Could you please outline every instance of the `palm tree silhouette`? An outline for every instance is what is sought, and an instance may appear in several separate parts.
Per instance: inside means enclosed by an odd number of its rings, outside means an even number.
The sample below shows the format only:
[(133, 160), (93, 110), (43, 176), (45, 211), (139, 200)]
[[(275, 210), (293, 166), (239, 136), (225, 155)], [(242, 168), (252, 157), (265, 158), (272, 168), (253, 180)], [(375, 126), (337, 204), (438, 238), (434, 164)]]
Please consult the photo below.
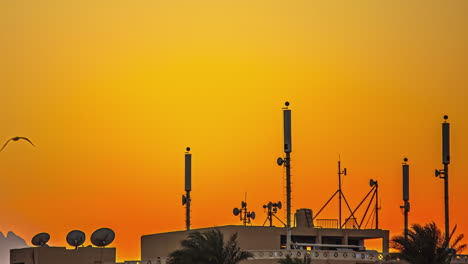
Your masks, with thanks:
[(169, 256), (168, 264), (236, 264), (253, 256), (250, 252), (242, 251), (237, 244), (237, 233), (233, 234), (225, 244), (223, 235), (217, 228), (203, 233), (197, 232), (190, 233), (187, 238), (181, 241), (182, 248), (171, 253)]
[(463, 233), (459, 235), (452, 241), (453, 236), (456, 230), (456, 225), (454, 228), (448, 238), (448, 240), (446, 240), (434, 222), (422, 226), (419, 224), (414, 224), (410, 230), (408, 230), (408, 238), (406, 239), (403, 235), (399, 235), (392, 238), (391, 247), (399, 251), (399, 253), (395, 254), (397, 258), (403, 259), (412, 264), (449, 264), (451, 259), (456, 253), (464, 250), (468, 246), (465, 244), (459, 244), (464, 237)]

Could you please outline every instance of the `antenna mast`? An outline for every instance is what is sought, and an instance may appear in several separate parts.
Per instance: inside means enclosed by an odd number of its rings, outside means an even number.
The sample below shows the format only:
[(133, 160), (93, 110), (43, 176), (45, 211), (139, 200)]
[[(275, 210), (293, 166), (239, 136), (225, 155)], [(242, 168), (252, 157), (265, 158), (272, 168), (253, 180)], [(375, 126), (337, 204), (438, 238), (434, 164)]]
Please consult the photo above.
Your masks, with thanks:
[(342, 197), (343, 195), (341, 185), (341, 176), (342, 174), (346, 176), (346, 169), (345, 167), (343, 171), (341, 171), (341, 165), (340, 156), (339, 154), (338, 167), (338, 185), (339, 203), (339, 225), (341, 229), (342, 223)]
[(445, 213), (445, 238), (447, 243), (450, 235), (449, 224), (449, 196), (448, 191), (449, 193), (448, 184), (448, 166), (450, 163), (450, 123), (447, 122), (448, 117), (446, 114), (444, 117), (444, 123), (442, 123), (442, 162), (444, 165), (444, 170), (435, 170), (435, 176), (444, 179), (444, 191)]
[[(341, 168), (341, 159), (339, 154), (338, 165), (338, 189), (318, 212), (314, 217), (313, 220), (317, 218), (317, 217), (322, 211), (337, 194), (338, 194), (339, 202), (338, 209), (339, 217), (338, 222), (338, 226), (341, 230), (343, 228), (344, 224), (348, 223), (347, 219), (343, 225), (342, 220), (342, 200), (343, 198), (350, 212), (352, 212), (350, 207), (342, 190), (341, 182), (341, 175), (347, 175), (347, 170), (345, 167), (342, 171)], [(355, 218), (353, 213), (351, 213), (351, 217)]]
[[(247, 224), (251, 224), (251, 221), (255, 219), (256, 217), (256, 216), (255, 212), (249, 212), (247, 208), (247, 204), (246, 200), (241, 202), (241, 209), (238, 208), (234, 208), (233, 210), (233, 214), (236, 216), (240, 215), (240, 219), (243, 223), (245, 227)], [(247, 196), (246, 194), (245, 198)]]
[(292, 151), (292, 144), (291, 121), (291, 110), (287, 108), (290, 104), (289, 102), (285, 102), (285, 106), (283, 109), (284, 138), (284, 146), (285, 158), (278, 158), (277, 162), (279, 166), (283, 165), (286, 169), (286, 206), (287, 210), (286, 214), (287, 214), (286, 221), (287, 235), (286, 248), (290, 250), (291, 240), (291, 177), (290, 154)]
[(190, 222), (190, 215), (191, 211), (190, 210), (191, 200), (190, 196), (191, 188), (191, 160), (190, 147), (186, 147), (185, 158), (185, 187), (186, 195), (182, 195), (182, 205), (185, 205), (186, 209), (186, 230), (190, 230), (191, 223)]
[(404, 234), (406, 240), (408, 236), (408, 214), (410, 210), (409, 195), (409, 166), (406, 162), (409, 160), (406, 158), (404, 158), (404, 162), (402, 166), (403, 182), (403, 195), (404, 205), (399, 207), (404, 209)]

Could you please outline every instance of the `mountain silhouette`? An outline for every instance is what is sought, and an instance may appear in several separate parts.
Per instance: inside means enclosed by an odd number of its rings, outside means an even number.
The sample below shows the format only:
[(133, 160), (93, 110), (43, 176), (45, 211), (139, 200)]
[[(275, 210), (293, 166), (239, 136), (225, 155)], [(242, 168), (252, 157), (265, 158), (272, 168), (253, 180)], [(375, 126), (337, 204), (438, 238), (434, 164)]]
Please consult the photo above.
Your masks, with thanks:
[(24, 239), (21, 238), (11, 231), (8, 231), (6, 238), (3, 233), (4, 232), (0, 232), (0, 264), (9, 264), (10, 262), (10, 249), (19, 248), (23, 248), (28, 247)]

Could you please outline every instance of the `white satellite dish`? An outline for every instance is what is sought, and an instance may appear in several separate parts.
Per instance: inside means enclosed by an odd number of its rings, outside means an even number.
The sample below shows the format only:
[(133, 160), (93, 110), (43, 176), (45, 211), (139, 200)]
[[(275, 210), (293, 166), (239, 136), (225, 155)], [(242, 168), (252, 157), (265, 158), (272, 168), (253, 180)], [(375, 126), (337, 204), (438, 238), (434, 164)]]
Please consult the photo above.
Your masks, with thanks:
[(102, 228), (93, 232), (91, 236), (91, 240), (92, 244), (98, 247), (104, 247), (110, 244), (114, 241), (115, 237), (115, 235), (114, 231), (108, 228)]
[(46, 244), (49, 240), (50, 239), (50, 235), (47, 233), (39, 233), (33, 237), (31, 241), (33, 245), (38, 246), (40, 246), (43, 247), (48, 245)]
[(69, 232), (66, 238), (68, 244), (76, 248), (83, 244), (85, 242), (86, 238), (86, 237), (85, 233), (79, 230), (74, 230), (70, 232)]

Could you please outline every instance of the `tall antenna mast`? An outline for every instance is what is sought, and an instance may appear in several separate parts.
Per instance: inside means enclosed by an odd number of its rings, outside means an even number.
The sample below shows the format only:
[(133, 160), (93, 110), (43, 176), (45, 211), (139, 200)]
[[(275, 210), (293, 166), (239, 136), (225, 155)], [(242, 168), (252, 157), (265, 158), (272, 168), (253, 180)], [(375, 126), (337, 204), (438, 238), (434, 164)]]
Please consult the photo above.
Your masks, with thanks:
[(345, 167), (343, 171), (341, 171), (341, 165), (340, 156), (339, 154), (338, 167), (338, 185), (339, 203), (339, 226), (341, 229), (342, 223), (342, 197), (343, 195), (341, 185), (341, 176), (342, 174), (346, 176), (346, 169)]
[(351, 215), (355, 220), (354, 214), (351, 210), (351, 209), (342, 190), (341, 182), (342, 184), (341, 177), (343, 175), (347, 176), (347, 170), (345, 167), (342, 171), (341, 168), (341, 158), (339, 154), (338, 165), (338, 189), (322, 207), (314, 217), (313, 220), (315, 220), (320, 214), (323, 210), (338, 193), (339, 202), (338, 211), (339, 215), (338, 224), (338, 228), (342, 229), (343, 227), (350, 219), (347, 219), (343, 225), (342, 221), (342, 200), (344, 200), (347, 207), (351, 213)]
[(404, 234), (406, 240), (408, 236), (408, 214), (410, 210), (409, 195), (409, 166), (406, 162), (409, 160), (406, 158), (404, 158), (404, 162), (402, 166), (403, 184), (403, 195), (404, 205), (399, 207), (404, 209)]
[(290, 169), (291, 171), (290, 160), (290, 154), (292, 151), (292, 144), (291, 121), (291, 110), (287, 108), (290, 104), (289, 102), (285, 102), (285, 106), (283, 109), (284, 138), (284, 146), (285, 158), (278, 158), (277, 162), (279, 166), (285, 165), (286, 171), (286, 204), (287, 210), (286, 214), (287, 214), (286, 221), (287, 235), (286, 248), (290, 250), (291, 240), (291, 174)]
[(448, 174), (449, 176), (448, 170), (448, 166), (450, 163), (450, 123), (447, 123), (448, 116), (444, 114), (444, 123), (442, 123), (442, 162), (444, 165), (444, 170), (435, 170), (435, 176), (444, 179), (444, 190), (445, 212), (445, 238), (447, 243), (450, 235), (449, 224), (449, 205)]
[(185, 187), (186, 195), (182, 195), (182, 205), (185, 205), (186, 209), (186, 230), (190, 230), (191, 223), (190, 222), (190, 210), (191, 200), (190, 196), (191, 188), (191, 160), (190, 147), (186, 147), (185, 158)]

